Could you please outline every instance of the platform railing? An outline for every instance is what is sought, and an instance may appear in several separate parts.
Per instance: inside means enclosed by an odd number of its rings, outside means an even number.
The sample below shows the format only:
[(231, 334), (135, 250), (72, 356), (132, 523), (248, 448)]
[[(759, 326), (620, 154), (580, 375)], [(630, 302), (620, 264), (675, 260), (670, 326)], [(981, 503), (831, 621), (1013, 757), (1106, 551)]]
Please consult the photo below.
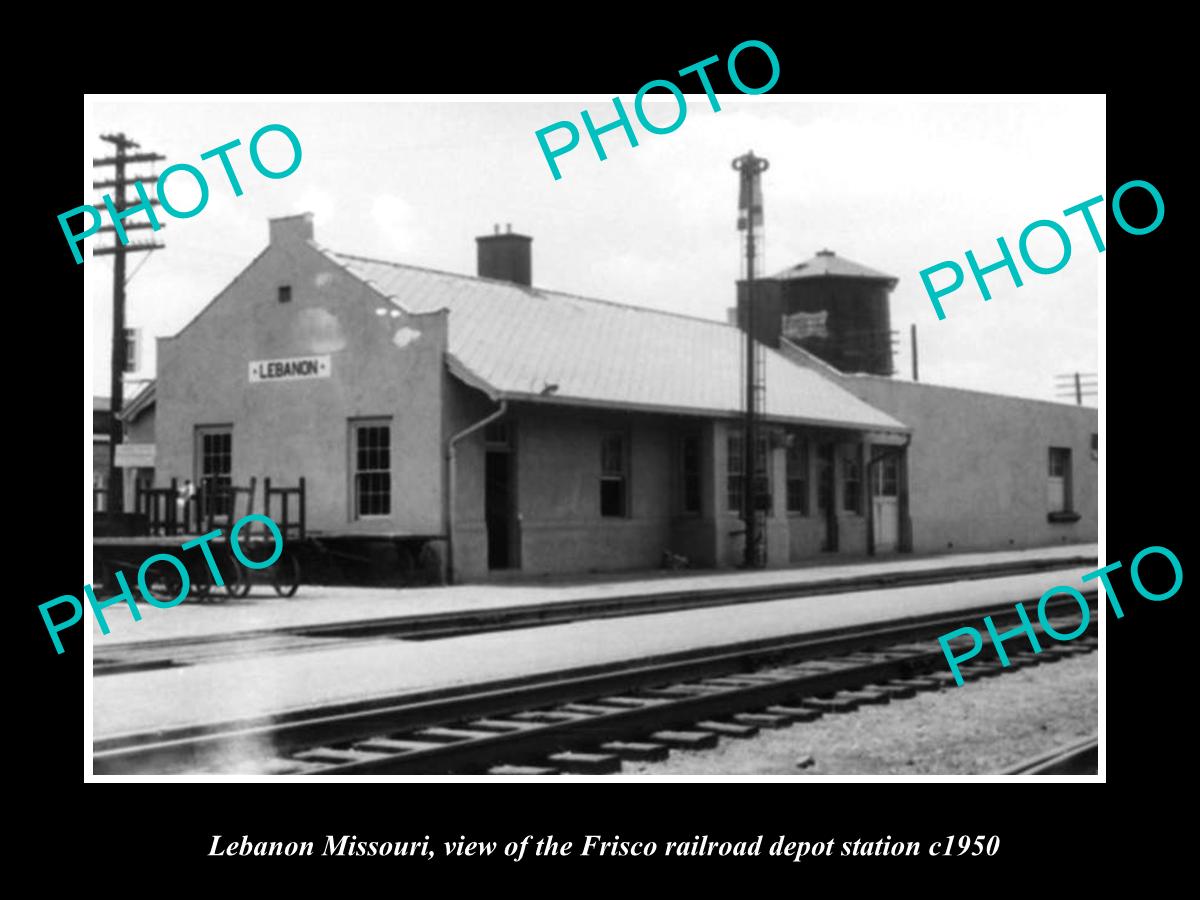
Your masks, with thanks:
[[(273, 487), (270, 477), (264, 478), (264, 515), (275, 520), (286, 540), (304, 540), (306, 530), (306, 485), (305, 478), (300, 476), (297, 488)], [(272, 517), (273, 498), (278, 498), (281, 506), (281, 515), (276, 518)], [(291, 504), (294, 499), (298, 513), (297, 520), (293, 522), (291, 518)]]
[[(194, 493), (181, 497), (178, 478), (172, 478), (169, 486), (158, 488), (137, 485), (135, 492), (135, 510), (146, 517), (148, 534), (167, 535), (206, 533), (218, 528), (227, 534), (239, 519), (254, 512), (258, 478), (252, 476), (246, 486), (225, 483), (216, 476), (205, 476)], [(306, 480), (301, 476), (296, 487), (278, 487), (268, 478), (263, 479), (263, 513), (274, 520), (287, 540), (303, 540), (306, 534)], [(245, 533), (258, 533), (259, 529), (249, 528)]]

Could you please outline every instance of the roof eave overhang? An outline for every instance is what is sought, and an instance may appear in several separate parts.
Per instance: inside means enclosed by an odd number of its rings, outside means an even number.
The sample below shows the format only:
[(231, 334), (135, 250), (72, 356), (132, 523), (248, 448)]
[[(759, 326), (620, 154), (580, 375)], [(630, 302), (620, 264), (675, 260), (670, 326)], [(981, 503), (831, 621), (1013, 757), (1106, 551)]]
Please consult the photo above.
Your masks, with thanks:
[[(498, 391), (489, 395), (495, 400), (504, 399), (514, 402), (525, 402), (556, 406), (593, 408), (701, 418), (734, 419), (744, 416), (742, 411), (725, 409), (692, 407), (678, 407), (666, 405), (615, 401), (549, 394)], [(815, 417), (797, 417), (773, 415), (768, 414), (761, 417), (761, 421), (769, 424), (796, 425), (889, 434), (908, 435), (913, 430), (899, 422), (894, 424), (828, 420)]]
[[(505, 391), (497, 388), (465, 365), (453, 353), (446, 353), (447, 371), (465, 384), (484, 393), (494, 402), (502, 400), (562, 407), (573, 407), (715, 419), (734, 419), (745, 415), (738, 410), (698, 407), (683, 407), (658, 404), (611, 400), (538, 392)], [(770, 424), (795, 425), (900, 435), (910, 434), (912, 429), (900, 422), (861, 422), (850, 420), (834, 420), (815, 417), (798, 417), (767, 414), (762, 416), (762, 421)]]
[(484, 379), (463, 364), (454, 354), (447, 352), (445, 355), (448, 372), (466, 385), (482, 392), (495, 402), (504, 399), (499, 391)]
[(156, 403), (156, 382), (152, 382), (144, 389), (129, 403), (116, 413), (116, 417), (123, 422), (130, 422), (134, 420)]

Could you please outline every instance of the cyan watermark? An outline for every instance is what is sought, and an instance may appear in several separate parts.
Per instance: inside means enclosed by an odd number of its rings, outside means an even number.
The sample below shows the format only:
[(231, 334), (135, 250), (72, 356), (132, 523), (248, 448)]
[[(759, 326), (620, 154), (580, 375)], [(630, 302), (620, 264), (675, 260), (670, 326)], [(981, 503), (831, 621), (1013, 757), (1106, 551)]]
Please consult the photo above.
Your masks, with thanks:
[[(1072, 245), (1066, 229), (1057, 221), (1039, 218), (1026, 226), (1017, 240), (1018, 253), (1026, 268), (1038, 275), (1054, 274), (1066, 266), (1072, 255)], [(1155, 231), (1161, 224), (1165, 214), (1165, 204), (1159, 191), (1150, 182), (1135, 180), (1123, 184), (1113, 195), (1111, 202), (1114, 217), (1120, 227), (1130, 234), (1143, 235)], [(920, 276), (939, 321), (947, 318), (940, 299), (963, 286), (965, 280), (963, 268), (955, 261), (943, 261), (921, 271)], [(1000, 255), (999, 261), (981, 267), (973, 251), (966, 251), (965, 258), (984, 301), (991, 300), (992, 294), (984, 276), (1005, 268), (1017, 288), (1024, 284), (1015, 259), (1004, 236), (997, 239)], [(1121, 210), (1121, 199), (1126, 192), (1134, 188), (1147, 191), (1155, 203), (1156, 215), (1151, 224), (1136, 228), (1126, 220)], [(1062, 245), (1056, 261), (1045, 259), (1035, 263), (1028, 246), (1031, 236), (1040, 229), (1050, 229)], [(1081, 214), (1098, 253), (1105, 252), (1105, 247), (1090, 208), (1103, 202), (1103, 194), (1089, 199), (1063, 210), (1063, 217)], [(935, 288), (932, 276), (944, 269), (952, 272), (952, 281), (941, 288)]]
[[(1091, 617), (1088, 600), (1074, 587), (1060, 585), (1051, 588), (1042, 595), (1037, 606), (1037, 616), (1044, 633), (1054, 640), (1063, 642), (1072, 640), (1087, 632)], [(1135, 556), (1130, 567), (1130, 576), (1135, 588), (1141, 596), (1156, 602), (1168, 599), (1178, 592), (1182, 584), (1182, 566), (1173, 552), (1162, 546), (1149, 546)], [(967, 626), (940, 636), (938, 640), (958, 686), (964, 683), (959, 664), (979, 655), (984, 645), (983, 636), (977, 628)], [(1004, 641), (1024, 634), (1035, 654), (1042, 653), (1042, 647), (1024, 605), (1019, 602), (1014, 605), (1021, 625), (1003, 633), (998, 633), (990, 615), (982, 620), (1003, 668), (1011, 664), (1004, 647)], [(1156, 593), (1147, 590), (1141, 579), (1139, 568), (1145, 558), (1150, 554), (1166, 557), (1173, 569), (1174, 583), (1166, 592)], [(1078, 604), (1081, 616), (1079, 624), (1069, 631), (1060, 631), (1046, 618), (1046, 605), (1057, 595), (1069, 595)], [(1083, 584), (1099, 579), (1117, 619), (1124, 618), (1124, 613), (1109, 577), (1110, 573), (1122, 567), (1119, 561), (1081, 576)], [(955, 654), (949, 644), (957, 637), (971, 637), (972, 647), (963, 654)]]
[[(229, 538), (229, 546), (238, 562), (250, 569), (260, 570), (268, 568), (281, 557), (284, 542), (282, 532), (273, 520), (262, 514), (250, 514), (238, 520), (232, 527)], [(144, 560), (138, 570), (137, 583), (139, 591), (146, 602), (157, 608), (166, 609), (176, 606), (185, 599), (191, 589), (191, 580), (187, 565), (176, 556), (166, 553), (157, 553)], [(41, 604), (38, 608), (58, 654), (65, 652), (58, 633), (79, 623), (83, 616), (83, 604), (75, 595), (63, 595)], [(97, 600), (92, 585), (85, 585), (83, 591), (104, 636), (111, 631), (103, 611), (108, 607), (121, 602), (126, 603), (134, 621), (140, 621), (142, 616), (123, 571), (116, 569), (115, 578), (122, 592), (108, 599)], [(249, 522), (260, 522), (270, 531), (275, 545), (273, 553), (264, 561), (255, 561), (246, 556), (239, 543), (239, 533)], [(178, 574), (178, 595), (170, 600), (161, 600), (154, 596), (147, 583), (147, 575), (153, 565), (171, 565)], [(223, 587), (225, 583), (208, 542), (221, 536), (221, 529), (216, 529), (181, 545), (182, 550), (199, 548), (209, 568), (214, 586)], [(55, 623), (48, 612), (53, 606), (68, 604), (75, 608), (69, 620)]]
[[(185, 219), (197, 215), (206, 207), (209, 197), (208, 184), (202, 172), (196, 167), (186, 163), (178, 163), (168, 167), (158, 178), (156, 190), (158, 202), (171, 217)], [(254, 168), (263, 176), (270, 179), (282, 179), (293, 173), (301, 162), (302, 152), (299, 140), (291, 129), (281, 124), (268, 124), (257, 130), (249, 142), (249, 155)], [(101, 230), (103, 219), (99, 208), (89, 205), (81, 205), (57, 217), (78, 265), (83, 259), (78, 247), (80, 242)], [(154, 232), (162, 227), (154, 211), (152, 202), (142, 182), (138, 180), (132, 184), (141, 201), (121, 211), (117, 211), (110, 195), (106, 194), (102, 198), (112, 224), (112, 229), (123, 246), (129, 243), (123, 220), (139, 212), (145, 212)], [(259, 155), (259, 143), (263, 137), (272, 132), (281, 133), (290, 143), (293, 159), (287, 167), (278, 171), (267, 168)], [(199, 188), (199, 200), (191, 210), (180, 210), (169, 202), (166, 187), (169, 178), (176, 173), (185, 173), (195, 180)], [(218, 157), (235, 196), (241, 196), (244, 192), (229, 156), (230, 152), (241, 145), (241, 141), (236, 139), (200, 154), (201, 161)], [(78, 234), (72, 232), (67, 220), (83, 212), (91, 218), (91, 225)]]
[[(656, 135), (668, 134), (678, 129), (684, 122), (688, 109), (684, 94), (676, 84), (666, 79), (655, 79), (644, 84), (637, 93), (633, 104), (635, 116), (645, 130)], [(767, 92), (777, 83), (780, 72), (779, 60), (772, 48), (762, 41), (748, 40), (736, 46), (728, 56), (727, 69), (731, 83), (743, 94), (755, 95)], [(555, 181), (562, 178), (556, 159), (574, 149), (580, 142), (580, 131), (573, 122), (564, 120), (552, 124), (534, 133)], [(600, 162), (607, 159), (607, 153), (600, 139), (601, 135), (616, 129), (623, 129), (631, 147), (637, 147), (639, 142), (627, 111), (618, 96), (612, 99), (616, 112), (616, 120), (597, 127), (587, 109), (579, 114)], [(771, 76), (763, 85), (755, 87), (748, 86), (739, 75), (737, 61), (740, 54), (752, 48), (764, 54), (771, 67)], [(667, 90), (673, 96), (678, 107), (673, 121), (668, 124), (650, 122), (644, 108), (645, 95), (653, 89)], [(714, 112), (719, 112), (721, 108), (706, 71), (707, 67), (720, 61), (719, 56), (715, 55), (677, 71), (679, 75), (697, 74)], [(552, 150), (546, 136), (557, 130), (565, 130), (568, 136), (564, 144)]]

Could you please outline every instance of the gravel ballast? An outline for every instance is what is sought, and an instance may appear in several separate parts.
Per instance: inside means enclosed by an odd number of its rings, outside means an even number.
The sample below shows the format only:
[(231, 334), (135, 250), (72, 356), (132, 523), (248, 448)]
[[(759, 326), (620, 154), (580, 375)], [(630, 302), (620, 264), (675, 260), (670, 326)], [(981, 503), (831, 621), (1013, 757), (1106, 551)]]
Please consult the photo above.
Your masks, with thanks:
[(626, 763), (624, 772), (651, 775), (703, 774), (708, 775), (990, 774), (1097, 732), (1098, 706), (1098, 655), (1093, 652), (1021, 669), (878, 706), (866, 706), (849, 713), (827, 714), (815, 721), (762, 732), (755, 738), (737, 740), (723, 739), (714, 750), (672, 752), (668, 760), (658, 763)]

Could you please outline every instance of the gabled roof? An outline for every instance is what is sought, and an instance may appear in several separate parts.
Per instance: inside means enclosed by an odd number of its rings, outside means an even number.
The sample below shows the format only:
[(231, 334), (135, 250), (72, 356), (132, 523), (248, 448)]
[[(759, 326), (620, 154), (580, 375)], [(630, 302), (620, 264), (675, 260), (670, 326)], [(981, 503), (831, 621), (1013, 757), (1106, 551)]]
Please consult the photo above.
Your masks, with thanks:
[(897, 278), (836, 255), (833, 251), (826, 249), (819, 252), (812, 258), (769, 276), (770, 280), (787, 280), (828, 276), (839, 277), (849, 277), (897, 282)]
[[(410, 313), (448, 309), (450, 369), (457, 377), (496, 398), (716, 416), (736, 415), (742, 406), (744, 334), (724, 323), (593, 299), (496, 280), (447, 273), (324, 250), (329, 257)], [(900, 422), (855, 397), (826, 377), (790, 362), (779, 353), (764, 347), (766, 378), (766, 419), (869, 430), (908, 431)]]
[(125, 422), (135, 421), (141, 414), (154, 406), (156, 401), (156, 380), (150, 380), (132, 399), (125, 402), (122, 409), (118, 414), (118, 418)]

